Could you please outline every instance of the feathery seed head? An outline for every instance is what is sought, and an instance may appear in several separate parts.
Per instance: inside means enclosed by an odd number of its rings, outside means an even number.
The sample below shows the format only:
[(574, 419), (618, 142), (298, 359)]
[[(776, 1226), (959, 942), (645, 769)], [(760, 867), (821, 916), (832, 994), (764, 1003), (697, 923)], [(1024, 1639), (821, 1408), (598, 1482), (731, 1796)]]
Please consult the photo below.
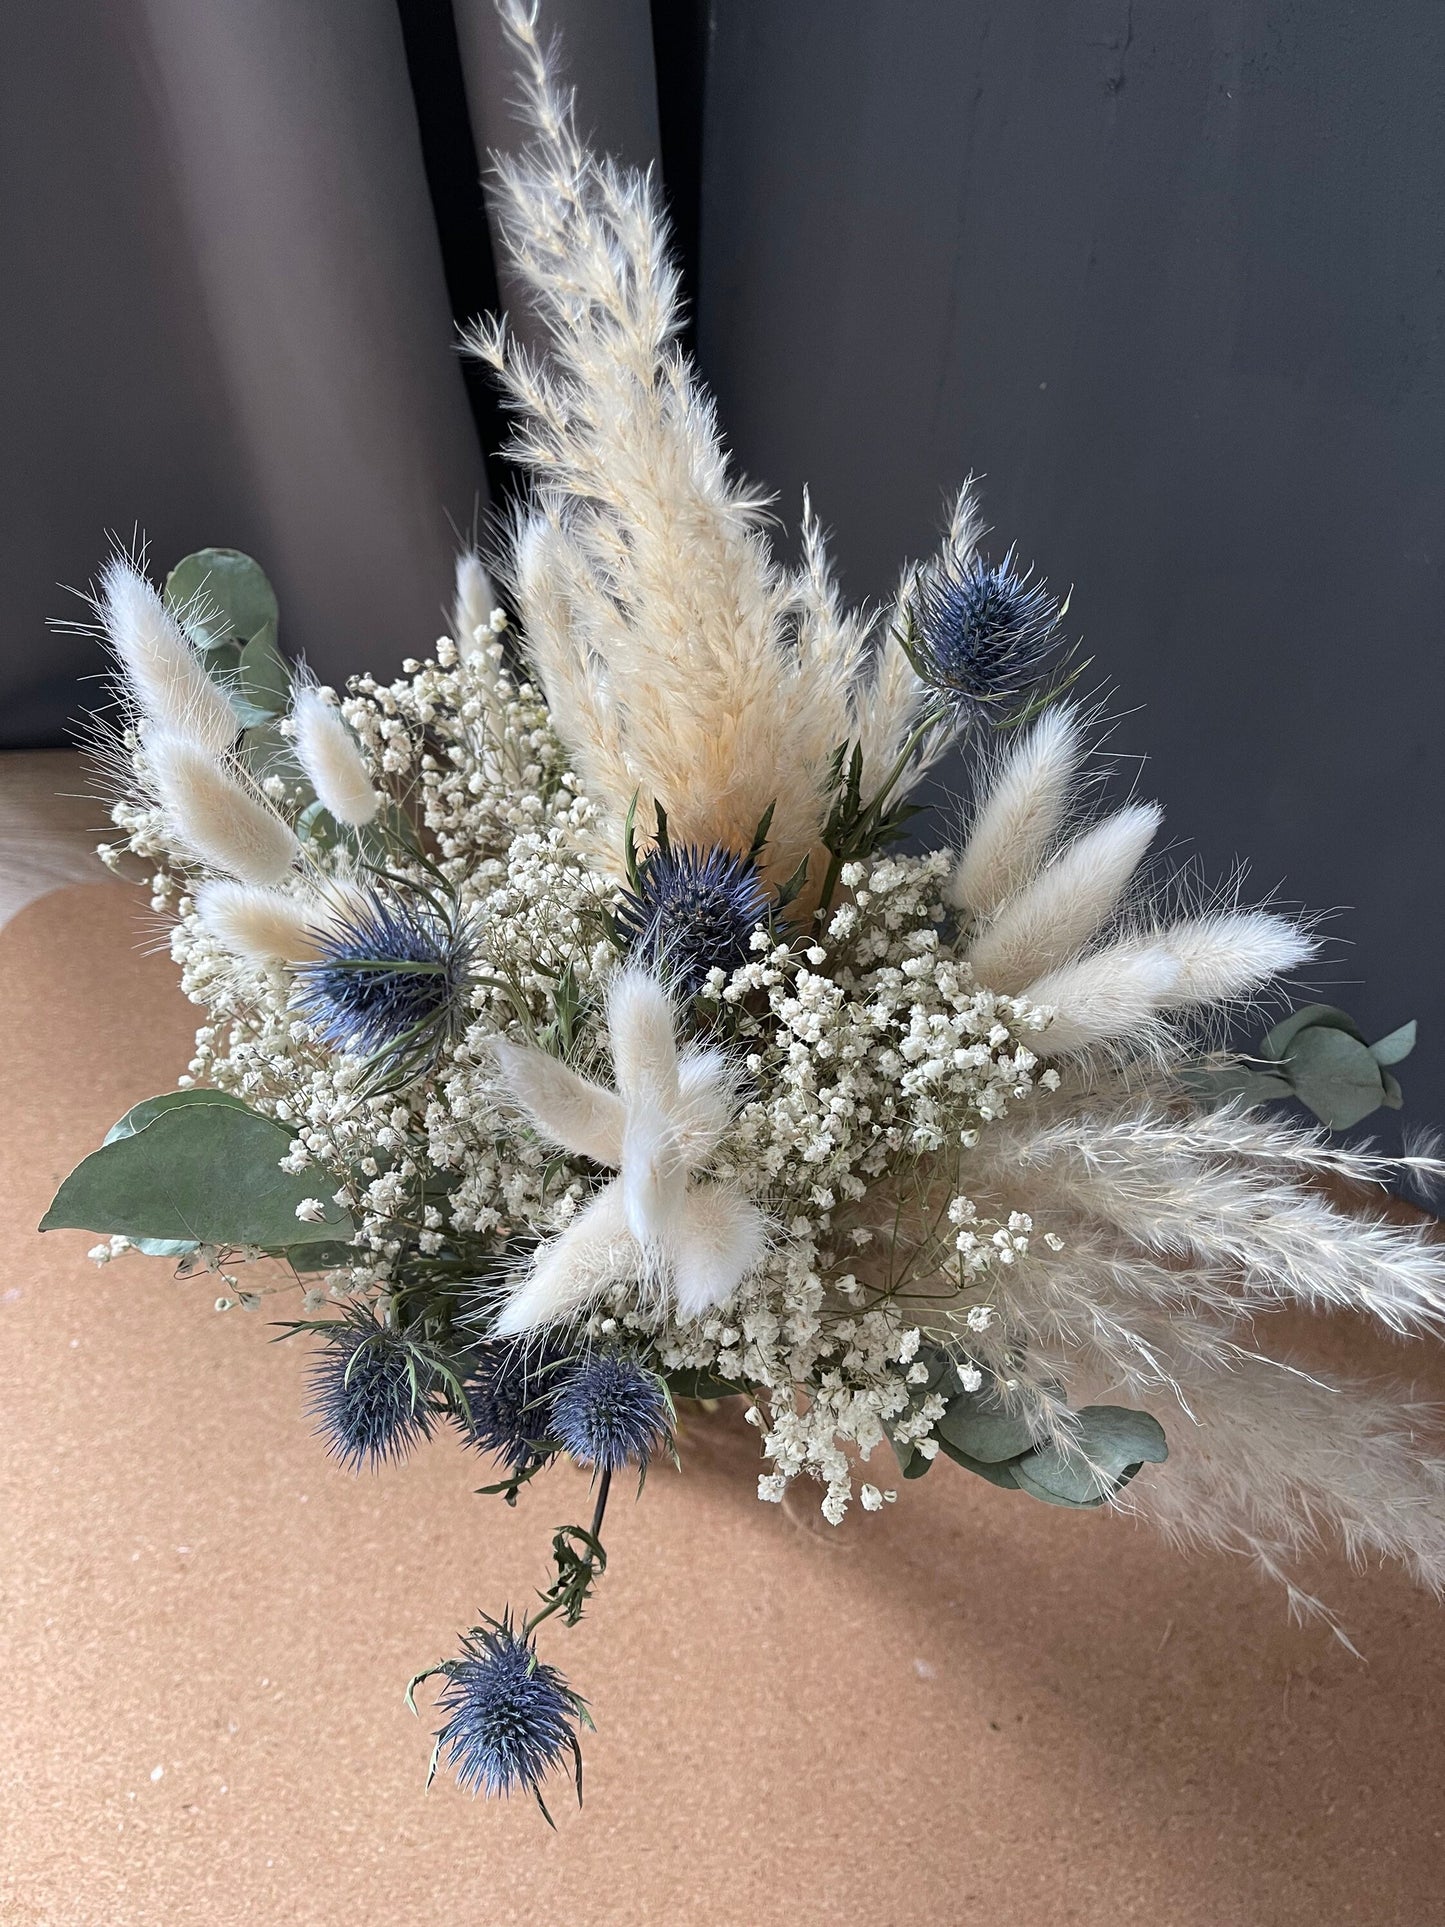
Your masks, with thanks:
[(432, 1063), (465, 1014), (466, 991), (475, 950), (473, 929), (453, 908), (419, 892), (390, 887), (358, 895), (321, 936), (316, 957), (298, 971), (297, 1007), (332, 1048), (365, 1057), (383, 1056), (392, 1071), (403, 1075)]
[(285, 882), (302, 851), (292, 828), (273, 808), (235, 760), (217, 756), (200, 741), (153, 730), (145, 735), (144, 751), (156, 795), (164, 808), (169, 832), (181, 849), (194, 859), (240, 881), (265, 886)]
[(695, 994), (713, 967), (729, 972), (750, 959), (750, 937), (767, 917), (770, 899), (754, 861), (726, 849), (679, 845), (654, 848), (638, 867), (636, 887), (625, 894), (617, 922), (637, 961), (654, 970), (683, 995)]
[(138, 713), (157, 728), (192, 740), (217, 756), (231, 749), (239, 730), (238, 718), (224, 692), (210, 676), (183, 631), (151, 583), (126, 560), (114, 556), (103, 569), (98, 607), (112, 649), (124, 673), (127, 692)]
[(910, 643), (915, 668), (921, 680), (955, 709), (961, 721), (1008, 709), (1039, 681), (1060, 641), (1058, 604), (1041, 582), (1032, 582), (1031, 572), (1017, 573), (1012, 547), (1001, 563), (989, 564), (976, 554), (961, 562), (951, 551), (921, 575), (912, 612), (917, 627)]
[(520, 1789), (539, 1799), (541, 1785), (570, 1753), (577, 1766), (580, 1796), (580, 1752), (575, 1731), (579, 1721), (588, 1723), (585, 1702), (569, 1688), (560, 1671), (538, 1659), (533, 1642), (515, 1629), (508, 1613), (501, 1621), (491, 1620), (462, 1637), (463, 1658), (448, 1662), (437, 1706), (446, 1716), (437, 1741), (462, 1788), (470, 1792), (504, 1797)]
[(300, 686), (292, 701), (292, 718), (296, 756), (324, 808), (339, 822), (359, 827), (374, 820), (382, 801), (372, 782), (371, 772), (357, 743), (337, 709), (313, 686)]
[(378, 1469), (389, 1460), (402, 1460), (419, 1440), (431, 1435), (431, 1415), (419, 1382), (419, 1361), (400, 1333), (393, 1333), (366, 1314), (323, 1328), (324, 1347), (310, 1369), (311, 1412), (320, 1422), (317, 1429), (328, 1441), (329, 1454), (352, 1470)]
[(551, 1431), (577, 1464), (609, 1473), (633, 1462), (645, 1470), (651, 1456), (666, 1444), (671, 1431), (666, 1391), (659, 1377), (631, 1356), (600, 1352), (585, 1359), (563, 1379), (551, 1403)]

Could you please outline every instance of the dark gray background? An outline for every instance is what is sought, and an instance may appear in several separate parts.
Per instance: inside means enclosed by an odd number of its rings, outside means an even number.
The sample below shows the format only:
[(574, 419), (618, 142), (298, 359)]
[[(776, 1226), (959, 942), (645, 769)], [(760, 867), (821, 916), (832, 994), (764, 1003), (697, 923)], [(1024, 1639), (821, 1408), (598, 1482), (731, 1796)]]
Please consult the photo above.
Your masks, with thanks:
[[(1216, 883), (1247, 856), (1253, 889), (1337, 913), (1310, 989), (1348, 1004), (1374, 1034), (1418, 1013), (1425, 1039), (1403, 1074), (1411, 1118), (1445, 1120), (1445, 1021), (1437, 1017), (1442, 887), (1440, 558), (1445, 532), (1445, 7), (1436, 0), (1135, 0), (723, 0), (667, 13), (668, 0), (557, 0), (547, 15), (570, 34), (584, 120), (639, 160), (659, 140), (646, 61), (658, 21), (696, 23), (706, 57), (697, 202), (680, 208), (697, 261), (698, 347), (741, 465), (778, 489), (790, 524), (806, 478), (854, 595), (881, 596), (903, 558), (932, 544), (947, 491), (971, 468), (984, 474), (988, 519), (1062, 590), (1113, 699), (1118, 776), (1166, 804), (1171, 838)], [(483, 451), (452, 348), (452, 315), (399, 16), (392, 0), (56, 0), (8, 20), (0, 130), (7, 296), (0, 332), (7, 395), (0, 682), (9, 744), (59, 741), (97, 653), (44, 630), (101, 556), (106, 528), (147, 527), (160, 563), (208, 540), (253, 548), (279, 582), (287, 640), (329, 674), (394, 663), (436, 635), (453, 537), (486, 497)], [(409, 34), (443, 14), (460, 55), (477, 147), (511, 138), (488, 0), (402, 7)], [(663, 153), (679, 111), (664, 74)]]
[(1356, 1012), (1372, 1037), (1418, 1014), (1423, 1042), (1403, 1071), (1408, 1118), (1445, 1121), (1440, 734), (1445, 705), (1441, 604), (1445, 511), (1445, 9), (1434, 1), (1203, 4), (896, 1), (848, 7), (724, 0), (714, 8), (705, 144), (700, 348), (741, 463), (779, 488), (790, 514), (807, 479), (852, 593), (877, 596), (936, 528), (944, 495), (970, 467), (983, 474), (989, 522), (1062, 588), (1075, 585), (1070, 617), (1115, 693), (1113, 747), (1149, 760), (1117, 771), (1166, 805), (1168, 835), (1217, 883), (1247, 857), (1250, 887), (1328, 911), (1329, 957), (1308, 974), (1312, 989)]

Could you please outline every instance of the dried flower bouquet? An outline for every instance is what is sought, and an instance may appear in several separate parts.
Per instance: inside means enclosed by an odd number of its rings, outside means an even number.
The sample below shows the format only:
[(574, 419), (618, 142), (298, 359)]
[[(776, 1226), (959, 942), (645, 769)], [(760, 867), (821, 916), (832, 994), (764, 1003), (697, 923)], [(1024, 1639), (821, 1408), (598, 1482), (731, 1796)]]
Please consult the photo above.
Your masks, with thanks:
[[(106, 1233), (99, 1261), (135, 1246), (224, 1281), (219, 1308), (262, 1302), (243, 1261), (279, 1257), (303, 1290), (315, 1414), (336, 1458), (361, 1470), (399, 1457), (439, 1430), (493, 1461), (507, 1501), (562, 1457), (594, 1472), (595, 1514), (554, 1536), (555, 1575), (530, 1615), (485, 1618), (440, 1667), (438, 1752), (471, 1789), (536, 1795), (559, 1766), (576, 1770), (587, 1707), (534, 1643), (544, 1619), (577, 1620), (604, 1569), (603, 1519), (613, 1475), (672, 1454), (676, 1399), (724, 1397), (759, 1436), (762, 1500), (815, 1480), (827, 1520), (890, 1503), (941, 1456), (1027, 1501), (1133, 1511), (1175, 1539), (1242, 1551), (1292, 1589), (1290, 1562), (1330, 1529), (1353, 1556), (1391, 1553), (1433, 1588), (1445, 1578), (1445, 1474), (1405, 1393), (1308, 1374), (1265, 1350), (1269, 1314), (1288, 1303), (1362, 1310), (1402, 1332), (1434, 1331), (1445, 1312), (1445, 1253), (1424, 1230), (1330, 1202), (1320, 1178), (1366, 1188), (1435, 1164), (1372, 1157), (1258, 1108), (1293, 1093), (1334, 1124), (1394, 1101), (1410, 1026), (1371, 1047), (1342, 1013), (1311, 1006), (1276, 1025), (1252, 1062), (1204, 1052), (1216, 1014), (1304, 963), (1314, 943), (1295, 921), (1230, 903), (1170, 916), (1146, 861), (1161, 820), (1152, 803), (1090, 814), (1090, 716), (1072, 699), (1062, 611), (1042, 583), (985, 556), (973, 489), (964, 487), (939, 554), (904, 573), (892, 606), (872, 616), (843, 607), (806, 506), (799, 568), (774, 558), (760, 496), (736, 482), (678, 331), (678, 284), (651, 184), (583, 150), (527, 6), (507, 0), (536, 138), (498, 169), (507, 243), (551, 341), (539, 362), (491, 323), (470, 338), (511, 399), (530, 494), (506, 541), (504, 613), (477, 556), (462, 557), (452, 632), (388, 686), (362, 676), (338, 699), (279, 656), (274, 598), (257, 565), (231, 550), (187, 557), (158, 593), (127, 558), (106, 565), (96, 607), (121, 673), (107, 751), (118, 868), (142, 858), (188, 995), (208, 1013), (181, 1089), (138, 1105), (65, 1182), (45, 1222)], [(899, 847), (920, 778), (956, 743), (971, 757), (975, 801), (955, 841), (919, 854)]]

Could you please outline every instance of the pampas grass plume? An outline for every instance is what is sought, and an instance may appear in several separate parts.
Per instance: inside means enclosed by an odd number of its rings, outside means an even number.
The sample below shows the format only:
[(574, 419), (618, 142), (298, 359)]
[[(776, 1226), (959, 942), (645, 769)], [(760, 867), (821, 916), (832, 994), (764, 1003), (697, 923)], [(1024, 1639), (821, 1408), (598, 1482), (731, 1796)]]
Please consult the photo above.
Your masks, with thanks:
[(206, 670), (154, 587), (126, 561), (116, 556), (102, 569), (99, 605), (109, 643), (124, 672), (127, 688), (140, 714), (157, 728), (201, 743), (215, 755), (232, 747), (240, 726), (230, 703)]
[(200, 743), (155, 731), (146, 737), (145, 754), (172, 833), (183, 847), (203, 863), (238, 880), (259, 885), (276, 885), (285, 879), (302, 852), (292, 830), (239, 772), (222, 766)]
[(322, 806), (339, 822), (359, 827), (375, 819), (381, 800), (361, 751), (336, 708), (313, 686), (299, 687), (292, 701), (295, 753)]

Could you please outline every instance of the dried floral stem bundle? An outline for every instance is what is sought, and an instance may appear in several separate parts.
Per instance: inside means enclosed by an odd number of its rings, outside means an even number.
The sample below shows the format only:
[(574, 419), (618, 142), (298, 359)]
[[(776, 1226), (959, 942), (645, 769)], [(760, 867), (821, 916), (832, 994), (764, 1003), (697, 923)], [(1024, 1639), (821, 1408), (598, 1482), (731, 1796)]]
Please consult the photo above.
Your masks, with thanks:
[[(1147, 866), (1162, 814), (1149, 802), (1090, 816), (1090, 718), (1072, 702), (1062, 609), (1009, 555), (990, 564), (972, 488), (962, 490), (939, 554), (905, 571), (894, 604), (873, 616), (844, 608), (809, 510), (796, 570), (773, 556), (759, 496), (734, 479), (700, 380), (678, 345), (679, 288), (650, 183), (583, 150), (528, 7), (503, 6), (526, 76), (534, 144), (498, 169), (506, 236), (551, 342), (539, 363), (488, 323), (471, 340), (505, 385), (530, 490), (500, 562), (514, 613), (502, 612), (478, 557), (460, 561), (453, 632), (389, 686), (361, 676), (341, 698), (292, 673), (276, 649), (276, 602), (255, 563), (224, 549), (185, 559), (159, 595), (123, 557), (107, 564), (96, 609), (118, 665), (120, 711), (107, 742), (119, 867), (142, 858), (188, 995), (208, 1012), (180, 1090), (137, 1106), (63, 1187), (47, 1220), (107, 1233), (100, 1260), (135, 1245), (222, 1280), (221, 1307), (267, 1295), (242, 1283), (247, 1258), (281, 1256), (304, 1289), (314, 1412), (339, 1461), (374, 1468), (445, 1430), (494, 1461), (508, 1502), (561, 1457), (593, 1470), (595, 1512), (553, 1536), (555, 1576), (530, 1616), (487, 1617), (443, 1665), (437, 1750), (469, 1788), (536, 1795), (559, 1765), (579, 1775), (585, 1704), (534, 1645), (545, 1620), (576, 1621), (605, 1569), (604, 1517), (614, 1475), (672, 1453), (676, 1398), (729, 1396), (760, 1438), (762, 1499), (814, 1479), (828, 1520), (880, 1507), (941, 1456), (1035, 1501), (1138, 1512), (1175, 1539), (1240, 1550), (1292, 1588), (1295, 1559), (1330, 1533), (1354, 1556), (1388, 1552), (1437, 1590), (1445, 1578), (1445, 1470), (1406, 1391), (1334, 1383), (1268, 1351), (1269, 1314), (1287, 1304), (1359, 1312), (1404, 1333), (1435, 1333), (1445, 1316), (1445, 1248), (1367, 1204), (1367, 1188), (1440, 1175), (1430, 1158), (1379, 1159), (1258, 1107), (1294, 1095), (1337, 1124), (1393, 1102), (1412, 1027), (1370, 1046), (1344, 1014), (1313, 1005), (1275, 1025), (1252, 1062), (1205, 1051), (1228, 1007), (1259, 997), (1313, 954), (1307, 929), (1232, 901), (1166, 916)], [(961, 743), (975, 773), (973, 808), (946, 849), (902, 851), (910, 793), (936, 756)], [(1357, 1209), (1330, 1201), (1323, 1179), (1358, 1187)]]

